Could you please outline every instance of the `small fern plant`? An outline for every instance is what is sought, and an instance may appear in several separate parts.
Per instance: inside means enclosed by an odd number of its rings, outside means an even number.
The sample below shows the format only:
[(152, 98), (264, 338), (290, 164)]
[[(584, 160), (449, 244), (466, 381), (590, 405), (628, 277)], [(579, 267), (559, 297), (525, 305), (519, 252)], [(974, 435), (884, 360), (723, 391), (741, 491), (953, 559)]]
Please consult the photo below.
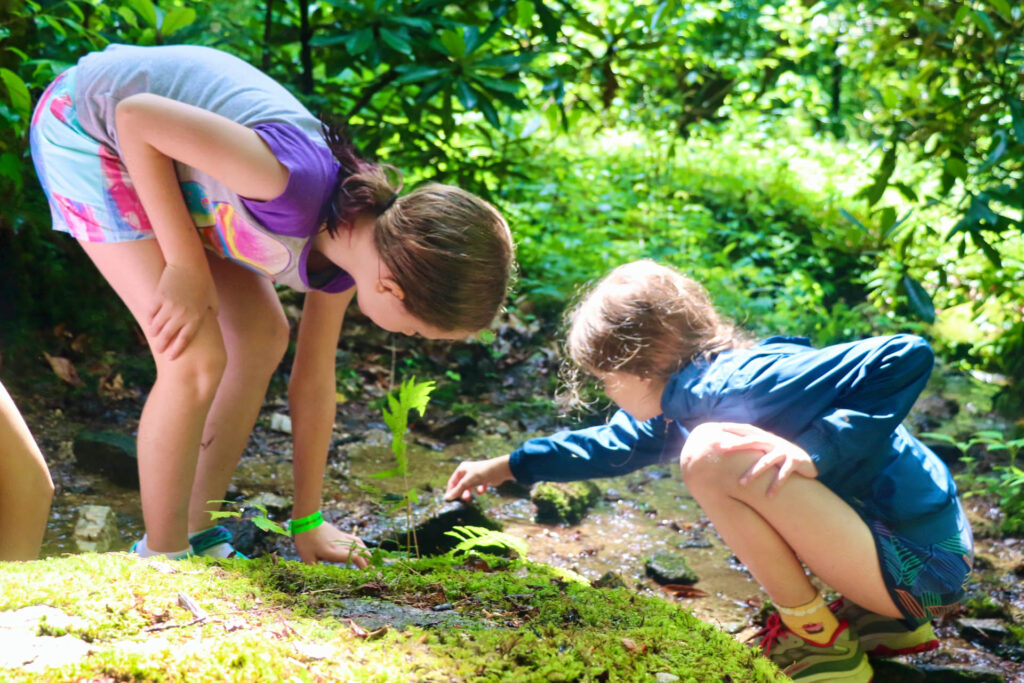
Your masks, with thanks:
[(476, 551), (487, 552), (491, 554), (505, 554), (509, 553), (516, 557), (525, 557), (528, 551), (528, 547), (525, 541), (500, 531), (476, 526), (456, 526), (451, 530), (444, 533), (460, 541), (450, 552), (450, 554), (455, 555)]

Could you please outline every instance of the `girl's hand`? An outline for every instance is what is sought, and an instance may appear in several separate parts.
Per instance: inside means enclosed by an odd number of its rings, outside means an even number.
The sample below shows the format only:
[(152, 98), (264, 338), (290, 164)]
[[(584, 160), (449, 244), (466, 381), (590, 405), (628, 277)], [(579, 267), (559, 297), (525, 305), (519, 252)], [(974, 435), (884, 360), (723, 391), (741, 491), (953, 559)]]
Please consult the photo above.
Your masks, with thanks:
[(478, 494), (482, 494), (488, 486), (495, 486), (514, 478), (509, 466), (509, 456), (507, 455), (483, 461), (466, 461), (461, 463), (449, 479), (445, 496), (445, 500), (451, 501), (456, 499), (471, 500), (474, 490)]
[(787, 478), (794, 473), (812, 479), (816, 478), (818, 474), (815, 464), (806, 451), (799, 446), (770, 432), (749, 424), (735, 423), (718, 423), (721, 433), (717, 445), (722, 451), (759, 450), (765, 453), (739, 478), (739, 485), (745, 486), (772, 467), (778, 468), (765, 494), (770, 498), (775, 496)]
[(150, 311), (149, 332), (156, 353), (167, 353), (170, 360), (177, 358), (189, 344), (202, 324), (204, 316), (211, 311), (216, 314), (218, 304), (215, 287), (209, 270), (204, 263), (200, 268), (191, 268), (170, 264), (165, 265), (156, 289), (156, 298)]
[(315, 564), (320, 561), (341, 562), (354, 565), (361, 570), (369, 565), (369, 552), (361, 539), (353, 535), (342, 532), (332, 525), (326, 522), (310, 530), (299, 533), (292, 538), (302, 561), (307, 564)]

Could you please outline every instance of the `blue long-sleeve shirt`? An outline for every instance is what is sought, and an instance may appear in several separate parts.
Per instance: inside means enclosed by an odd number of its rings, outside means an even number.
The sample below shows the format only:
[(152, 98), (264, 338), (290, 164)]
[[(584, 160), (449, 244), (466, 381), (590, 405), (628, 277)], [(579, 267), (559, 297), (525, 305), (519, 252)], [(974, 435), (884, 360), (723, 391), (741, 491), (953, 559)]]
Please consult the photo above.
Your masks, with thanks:
[(802, 338), (772, 337), (752, 347), (725, 351), (709, 362), (694, 361), (670, 378), (661, 398), (662, 415), (641, 423), (620, 409), (608, 424), (529, 440), (510, 455), (510, 469), (518, 482), (565, 481), (621, 475), (652, 464), (677, 460), (688, 432), (701, 423), (712, 421), (750, 423), (802, 446), (814, 461), (821, 482), (853, 506), (864, 518), (882, 520), (895, 532), (923, 542), (939, 542), (965, 523), (956, 498), (956, 487), (944, 462), (900, 425), (929, 378), (935, 357), (925, 340), (911, 335), (896, 335), (814, 349)]

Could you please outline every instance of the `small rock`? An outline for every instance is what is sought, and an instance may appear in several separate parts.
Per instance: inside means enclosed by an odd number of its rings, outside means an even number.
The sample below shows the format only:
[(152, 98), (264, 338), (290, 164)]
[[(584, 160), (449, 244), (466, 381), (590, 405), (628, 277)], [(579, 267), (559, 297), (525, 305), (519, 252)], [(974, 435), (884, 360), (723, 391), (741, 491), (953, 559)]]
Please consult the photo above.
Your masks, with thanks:
[(392, 436), (391, 432), (385, 429), (369, 428), (360, 434), (364, 444), (373, 446), (386, 445), (390, 444), (392, 440)]
[(600, 577), (591, 583), (592, 587), (597, 588), (623, 588), (627, 587), (620, 575), (612, 571), (607, 571)]
[(534, 485), (531, 494), (531, 500), (536, 507), (535, 521), (539, 523), (550, 523), (571, 525), (579, 522), (600, 496), (600, 489), (591, 481), (579, 481), (577, 482), (544, 482)]
[(512, 497), (522, 499), (529, 499), (531, 487), (518, 482), (514, 480), (509, 480), (497, 486), (495, 490), (499, 495)]
[[(417, 542), (420, 554), (429, 556), (443, 554), (456, 547), (460, 541), (456, 538), (445, 534), (457, 526), (467, 526), (480, 527), (493, 530), (501, 530), (501, 525), (487, 516), (479, 507), (460, 501), (453, 501), (445, 505), (431, 517), (416, 526), (414, 536)], [(399, 529), (394, 533), (379, 540), (379, 547), (386, 550), (400, 549), (396, 539), (403, 544), (407, 534), (405, 529)], [(501, 548), (482, 547), (477, 550), (502, 554)]]
[(116, 524), (116, 516), (111, 508), (105, 506), (91, 505), (85, 505), (79, 508), (74, 534), (75, 541), (80, 552), (105, 552), (118, 543), (120, 539)]
[(259, 505), (265, 508), (269, 511), (281, 512), (291, 508), (293, 500), (290, 498), (270, 492), (261, 492), (256, 495), (244, 501), (242, 506), (250, 506), (254, 507)]
[(328, 658), (333, 654), (333, 650), (328, 646), (323, 644), (299, 642), (294, 644), (294, 650), (300, 655), (308, 659), (315, 660), (322, 660)]
[(452, 603), (440, 603), (440, 604), (433, 606), (432, 609), (434, 612), (438, 612), (447, 611), (454, 609)]
[(658, 551), (645, 562), (645, 573), (656, 582), (663, 585), (671, 584), (694, 585), (698, 580), (698, 576), (689, 566), (685, 558), (680, 555), (674, 553)]
[(85, 431), (78, 434), (74, 440), (73, 449), (77, 466), (85, 471), (100, 474), (121, 487), (139, 489), (136, 442), (133, 437), (117, 432), (105, 431), (97, 432)]
[(443, 421), (428, 428), (428, 435), (436, 439), (445, 440), (452, 439), (465, 433), (469, 428), (477, 425), (477, 421), (473, 417), (466, 415), (459, 415)]
[(666, 672), (659, 672), (655, 674), (654, 680), (658, 683), (672, 683), (681, 679), (678, 676), (674, 674)]
[(292, 434), (292, 428), (290, 416), (279, 413), (275, 413), (271, 415), (270, 424), (270, 429), (276, 431), (288, 434)]
[(607, 489), (603, 495), (603, 499), (607, 502), (616, 502), (622, 500), (623, 496), (615, 489)]

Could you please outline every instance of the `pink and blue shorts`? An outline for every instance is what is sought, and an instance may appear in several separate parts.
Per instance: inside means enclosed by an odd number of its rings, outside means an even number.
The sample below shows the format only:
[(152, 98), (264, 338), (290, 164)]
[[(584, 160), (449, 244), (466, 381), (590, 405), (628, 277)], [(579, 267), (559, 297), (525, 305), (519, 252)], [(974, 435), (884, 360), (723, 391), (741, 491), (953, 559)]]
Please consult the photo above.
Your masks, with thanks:
[(114, 151), (103, 145), (86, 133), (79, 123), (74, 104), (75, 71), (74, 66), (57, 77), (46, 90), (37, 104), (32, 117), (30, 138), (31, 152), (38, 176), (50, 205), (54, 229), (68, 233), (77, 239), (90, 242), (118, 242), (154, 238), (152, 228), (123, 163)]

